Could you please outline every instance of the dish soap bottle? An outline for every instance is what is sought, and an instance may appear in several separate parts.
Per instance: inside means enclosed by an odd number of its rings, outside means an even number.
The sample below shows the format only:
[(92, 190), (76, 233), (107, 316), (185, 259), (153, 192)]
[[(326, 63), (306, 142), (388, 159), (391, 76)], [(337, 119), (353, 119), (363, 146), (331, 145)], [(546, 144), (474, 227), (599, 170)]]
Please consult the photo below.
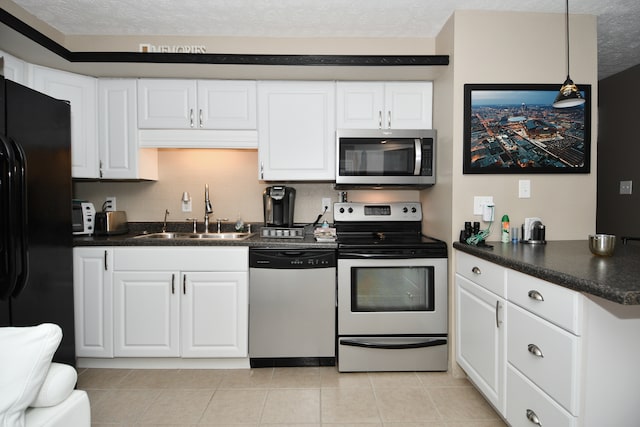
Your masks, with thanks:
[(509, 240), (509, 235), (510, 223), (508, 215), (504, 214), (502, 217), (501, 222), (501, 242), (506, 243), (508, 243), (510, 239)]

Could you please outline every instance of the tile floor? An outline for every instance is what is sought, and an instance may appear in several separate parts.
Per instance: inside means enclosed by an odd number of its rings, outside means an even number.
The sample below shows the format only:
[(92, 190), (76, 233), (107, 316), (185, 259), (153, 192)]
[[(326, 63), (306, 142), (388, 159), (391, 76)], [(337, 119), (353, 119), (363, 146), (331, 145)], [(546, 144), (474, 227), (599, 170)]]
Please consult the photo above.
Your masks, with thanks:
[(338, 373), (335, 367), (267, 368), (240, 370), (139, 370), (117, 369), (79, 369), (78, 388), (87, 390), (91, 403), (92, 426), (131, 426), (135, 425), (178, 426), (256, 426), (317, 427), (330, 424), (336, 427), (359, 425), (401, 427), (484, 427), (505, 426), (498, 416), (469, 382), (464, 379), (454, 379), (447, 373)]

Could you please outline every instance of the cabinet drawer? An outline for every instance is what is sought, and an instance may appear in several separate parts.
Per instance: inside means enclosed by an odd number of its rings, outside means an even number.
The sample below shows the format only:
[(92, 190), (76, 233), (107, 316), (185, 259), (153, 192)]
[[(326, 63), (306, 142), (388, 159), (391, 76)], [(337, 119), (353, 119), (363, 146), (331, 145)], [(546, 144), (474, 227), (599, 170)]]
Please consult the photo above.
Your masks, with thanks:
[(509, 424), (513, 427), (531, 427), (535, 425), (537, 417), (540, 426), (575, 427), (578, 421), (561, 407), (551, 398), (524, 377), (510, 365), (507, 370), (507, 388), (509, 391), (506, 416)]
[(577, 414), (578, 398), (579, 347), (581, 339), (556, 326), (512, 304), (508, 304), (507, 313), (508, 324), (507, 329), (507, 358), (509, 362), (571, 413)]
[(461, 275), (492, 292), (502, 297), (506, 297), (506, 269), (496, 264), (481, 259), (457, 250), (456, 272)]
[(508, 300), (545, 319), (577, 335), (581, 335), (581, 329), (583, 306), (583, 298), (579, 293), (528, 275), (511, 270), (507, 271), (507, 283), (509, 287)]

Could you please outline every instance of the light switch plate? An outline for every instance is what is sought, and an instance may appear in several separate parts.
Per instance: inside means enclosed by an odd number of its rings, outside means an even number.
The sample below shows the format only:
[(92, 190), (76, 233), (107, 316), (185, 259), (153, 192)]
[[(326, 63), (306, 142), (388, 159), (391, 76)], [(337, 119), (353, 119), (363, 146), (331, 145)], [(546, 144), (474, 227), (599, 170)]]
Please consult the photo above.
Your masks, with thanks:
[(530, 198), (531, 196), (531, 189), (530, 185), (531, 181), (529, 180), (518, 180), (519, 188), (518, 197), (521, 198)]

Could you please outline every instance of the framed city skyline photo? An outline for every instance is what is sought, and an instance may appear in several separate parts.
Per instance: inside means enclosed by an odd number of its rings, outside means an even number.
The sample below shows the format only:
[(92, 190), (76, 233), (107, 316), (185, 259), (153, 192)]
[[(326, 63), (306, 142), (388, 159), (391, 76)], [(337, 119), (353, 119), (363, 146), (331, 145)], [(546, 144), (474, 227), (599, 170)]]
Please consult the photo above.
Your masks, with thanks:
[(577, 85), (586, 101), (580, 106), (568, 108), (556, 108), (552, 106), (561, 84), (464, 84), (464, 139), (463, 174), (590, 173), (591, 85)]

